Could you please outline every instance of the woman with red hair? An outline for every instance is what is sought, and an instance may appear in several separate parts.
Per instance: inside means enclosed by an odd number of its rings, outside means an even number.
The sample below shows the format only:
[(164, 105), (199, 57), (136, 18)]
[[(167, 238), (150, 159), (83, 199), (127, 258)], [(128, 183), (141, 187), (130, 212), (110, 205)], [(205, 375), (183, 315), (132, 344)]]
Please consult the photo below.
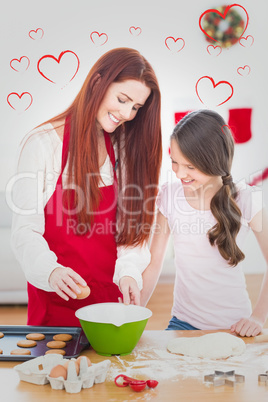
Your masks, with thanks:
[[(92, 67), (78, 95), (67, 110), (33, 130), (23, 142), (18, 163), (19, 178), (13, 186), (13, 199), (16, 209), (13, 214), (12, 235), (13, 250), (23, 269), (28, 283), (28, 325), (61, 325), (76, 326), (80, 325), (74, 313), (77, 309), (89, 304), (104, 302), (117, 302), (121, 297), (125, 303), (139, 304), (139, 290), (143, 287), (141, 274), (151, 259), (147, 244), (154, 217), (154, 209), (161, 163), (161, 148), (160, 93), (158, 83), (153, 69), (146, 59), (136, 50), (127, 48), (118, 48), (106, 52)], [(90, 296), (78, 301), (80, 290), (78, 285), (91, 287)]]

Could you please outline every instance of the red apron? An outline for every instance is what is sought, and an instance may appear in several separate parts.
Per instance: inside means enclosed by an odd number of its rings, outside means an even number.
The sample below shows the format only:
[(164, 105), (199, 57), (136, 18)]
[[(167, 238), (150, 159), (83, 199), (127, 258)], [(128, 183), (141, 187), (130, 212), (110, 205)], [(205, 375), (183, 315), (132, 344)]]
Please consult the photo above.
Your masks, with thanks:
[[(105, 140), (106, 148), (114, 169), (114, 185), (100, 187), (101, 197), (99, 207), (94, 213), (94, 222), (90, 231), (86, 229), (85, 225), (78, 225), (76, 215), (69, 215), (62, 197), (65, 193), (62, 189), (62, 173), (67, 162), (69, 143), (69, 125), (67, 121), (64, 131), (62, 158), (62, 169), (56, 185), (56, 189), (45, 207), (45, 229), (44, 236), (50, 248), (58, 258), (58, 263), (66, 267), (70, 267), (83, 278), (91, 289), (91, 293), (86, 299), (80, 300), (69, 298), (69, 302), (64, 300), (54, 292), (49, 292), (39, 289), (28, 283), (28, 325), (57, 326), (80, 326), (80, 322), (75, 316), (76, 310), (87, 305), (104, 302), (118, 302), (118, 297), (122, 297), (118, 287), (112, 282), (117, 254), (117, 248), (115, 239), (117, 192), (117, 180), (115, 170), (115, 156), (109, 134), (105, 133)], [(77, 235), (75, 229), (84, 235)], [(73, 200), (69, 209), (74, 208)], [(75, 190), (69, 190), (73, 195)]]

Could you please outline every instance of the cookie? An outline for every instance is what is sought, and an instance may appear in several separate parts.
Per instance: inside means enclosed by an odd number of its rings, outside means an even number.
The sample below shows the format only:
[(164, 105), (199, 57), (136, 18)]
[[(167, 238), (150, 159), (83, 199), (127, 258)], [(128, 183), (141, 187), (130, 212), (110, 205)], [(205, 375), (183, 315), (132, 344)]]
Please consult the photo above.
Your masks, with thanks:
[(0, 354), (3, 354), (3, 350), (1, 348), (0, 350)]
[(0, 333), (0, 338), (3, 338), (4, 336), (4, 335), (1, 331)]
[(15, 349), (11, 351), (10, 354), (13, 355), (31, 355), (31, 351), (27, 349)]
[(55, 354), (53, 353), (58, 354), (64, 355), (66, 354), (65, 350), (61, 349), (50, 349), (46, 351), (45, 354)]
[(25, 348), (32, 347), (36, 346), (38, 344), (35, 341), (31, 340), (21, 340), (17, 342), (17, 346)]
[(62, 341), (66, 342), (72, 340), (72, 335), (68, 334), (57, 334), (53, 336), (53, 339), (56, 341)]
[(56, 349), (60, 349), (65, 347), (66, 345), (66, 343), (62, 341), (52, 341), (48, 342), (46, 346), (50, 348)]
[(45, 339), (45, 335), (40, 333), (30, 333), (26, 335), (26, 339), (29, 340), (39, 341)]

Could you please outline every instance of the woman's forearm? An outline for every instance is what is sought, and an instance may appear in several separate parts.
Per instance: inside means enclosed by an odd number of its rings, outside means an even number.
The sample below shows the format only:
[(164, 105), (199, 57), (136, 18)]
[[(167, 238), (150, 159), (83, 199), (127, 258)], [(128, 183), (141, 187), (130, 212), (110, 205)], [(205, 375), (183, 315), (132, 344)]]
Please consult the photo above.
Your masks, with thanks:
[(159, 278), (161, 272), (162, 266), (162, 264), (156, 264), (150, 263), (143, 273), (143, 288), (141, 292), (141, 301), (140, 299), (141, 306), (146, 306), (155, 288)]
[(142, 275), (143, 279), (143, 288), (141, 294), (141, 305), (145, 306), (150, 298), (154, 290), (160, 275), (167, 245), (170, 233), (167, 220), (165, 216), (160, 212), (158, 212), (156, 222), (156, 229), (152, 239), (150, 250), (151, 254), (151, 259), (150, 263), (145, 270)]

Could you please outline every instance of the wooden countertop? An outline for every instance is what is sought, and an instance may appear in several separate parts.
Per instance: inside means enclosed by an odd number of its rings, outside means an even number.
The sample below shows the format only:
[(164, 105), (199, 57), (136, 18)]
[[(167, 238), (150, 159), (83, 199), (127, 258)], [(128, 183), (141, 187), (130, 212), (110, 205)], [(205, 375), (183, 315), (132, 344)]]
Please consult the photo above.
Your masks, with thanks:
[[(106, 381), (101, 384), (95, 384), (92, 388), (84, 389), (78, 394), (71, 394), (63, 390), (53, 390), (50, 385), (35, 385), (20, 380), (17, 372), (12, 368), (20, 362), (0, 362), (0, 399), (4, 402), (11, 402), (15, 401), (24, 402), (62, 401), (67, 402), (72, 401), (86, 401), (91, 400), (95, 402), (102, 401), (108, 402), (131, 401), (160, 401), (219, 402), (223, 401), (234, 402), (260, 402), (268, 400), (268, 385), (258, 383), (258, 375), (268, 370), (268, 343), (253, 344), (253, 338), (242, 338), (247, 344), (247, 350), (243, 355), (224, 360), (218, 360), (200, 359), (170, 354), (166, 348), (168, 341), (179, 336), (198, 336), (217, 331), (145, 331), (131, 355), (106, 357), (97, 355), (91, 348), (81, 353), (88, 356), (94, 364), (107, 359), (112, 362)], [(227, 385), (215, 387), (210, 384), (204, 383), (204, 374), (212, 374), (216, 370), (226, 371), (233, 370), (238, 374), (245, 375), (245, 382), (232, 387)], [(115, 385), (113, 379), (119, 374), (124, 374), (139, 379), (155, 379), (159, 381), (158, 386), (154, 389), (147, 388), (143, 391), (138, 393), (131, 390), (130, 387), (120, 388)]]

